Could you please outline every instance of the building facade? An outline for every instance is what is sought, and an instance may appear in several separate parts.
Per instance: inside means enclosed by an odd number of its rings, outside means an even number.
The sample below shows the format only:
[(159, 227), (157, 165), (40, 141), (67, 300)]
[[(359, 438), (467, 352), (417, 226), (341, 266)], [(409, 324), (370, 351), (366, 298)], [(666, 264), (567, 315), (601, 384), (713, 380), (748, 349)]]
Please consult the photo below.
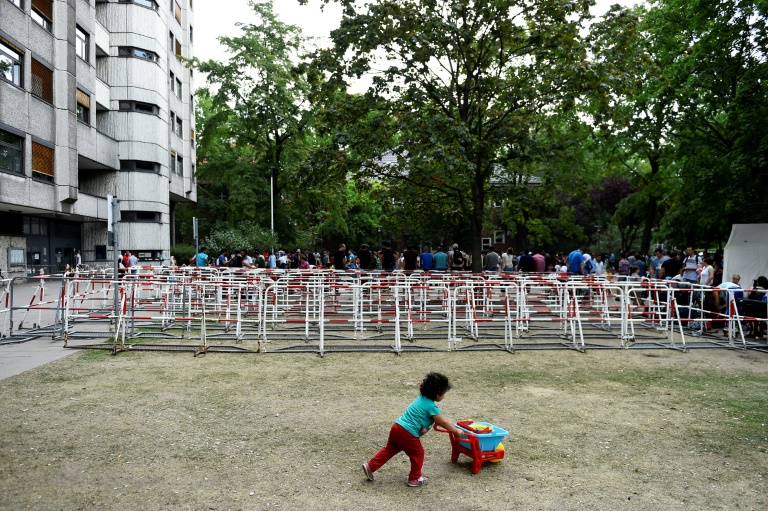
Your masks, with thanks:
[(119, 198), (119, 248), (136, 254), (144, 264), (168, 264), (173, 240), (174, 208), (177, 203), (196, 201), (193, 73), (179, 57), (191, 58), (193, 46), (193, 0), (0, 0), (0, 269), (10, 275), (56, 272), (74, 262), (74, 253), (79, 249), (84, 264), (110, 266), (116, 256), (107, 242), (108, 194)]

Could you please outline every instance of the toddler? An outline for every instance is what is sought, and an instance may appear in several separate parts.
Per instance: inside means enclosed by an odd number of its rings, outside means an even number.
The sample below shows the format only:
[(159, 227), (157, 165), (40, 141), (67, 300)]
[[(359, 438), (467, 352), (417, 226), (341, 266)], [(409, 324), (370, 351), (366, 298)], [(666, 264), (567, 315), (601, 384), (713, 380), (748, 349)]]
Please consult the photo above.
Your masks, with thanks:
[(459, 429), (450, 421), (442, 415), (437, 404), (444, 398), (445, 394), (451, 387), (447, 377), (439, 373), (430, 372), (420, 384), (420, 396), (415, 399), (397, 421), (391, 427), (387, 443), (374, 457), (361, 465), (368, 480), (374, 481), (374, 472), (380, 468), (395, 455), (403, 450), (408, 456), (411, 463), (410, 471), (407, 482), (408, 486), (417, 487), (424, 485), (428, 480), (422, 476), (422, 467), (424, 459), (424, 450), (420, 439), (435, 422), (450, 432), (459, 436), (466, 436), (466, 432)]

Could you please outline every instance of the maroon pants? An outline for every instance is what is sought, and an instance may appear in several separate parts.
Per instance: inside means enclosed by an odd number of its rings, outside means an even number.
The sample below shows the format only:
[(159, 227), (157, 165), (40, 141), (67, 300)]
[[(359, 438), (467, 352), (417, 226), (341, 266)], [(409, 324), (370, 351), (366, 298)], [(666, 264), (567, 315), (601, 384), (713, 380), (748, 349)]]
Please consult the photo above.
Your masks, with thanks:
[(424, 450), (419, 438), (415, 437), (399, 424), (394, 423), (390, 431), (387, 443), (375, 456), (368, 461), (369, 468), (374, 472), (380, 468), (395, 455), (402, 451), (409, 457), (411, 464), (411, 469), (409, 475), (409, 480), (416, 480), (422, 476), (422, 467), (424, 459)]

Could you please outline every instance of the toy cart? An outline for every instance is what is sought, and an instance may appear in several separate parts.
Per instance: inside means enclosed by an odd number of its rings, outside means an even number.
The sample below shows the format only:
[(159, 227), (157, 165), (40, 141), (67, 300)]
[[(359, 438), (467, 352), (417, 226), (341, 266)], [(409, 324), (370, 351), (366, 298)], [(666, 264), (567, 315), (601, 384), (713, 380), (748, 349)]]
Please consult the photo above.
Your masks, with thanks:
[(435, 424), (433, 428), (437, 431), (449, 434), (452, 448), (451, 462), (457, 462), (460, 454), (464, 454), (473, 459), (472, 470), (473, 475), (479, 473), (482, 463), (488, 461), (498, 461), (504, 458), (505, 449), (499, 449), (499, 445), (502, 439), (509, 435), (508, 431), (488, 423), (468, 421), (457, 421), (457, 428), (471, 433), (460, 437)]

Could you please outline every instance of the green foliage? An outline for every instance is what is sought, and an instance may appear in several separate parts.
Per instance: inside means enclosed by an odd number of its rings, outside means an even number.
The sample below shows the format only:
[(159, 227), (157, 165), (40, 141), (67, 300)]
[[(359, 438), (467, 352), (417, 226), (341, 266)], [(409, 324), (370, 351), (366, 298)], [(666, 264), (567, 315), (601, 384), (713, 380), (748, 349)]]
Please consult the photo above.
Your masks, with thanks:
[(204, 238), (201, 242), (201, 246), (205, 246), (209, 248), (209, 257), (218, 254), (221, 249), (238, 250), (245, 249), (250, 253), (254, 248), (263, 251), (273, 247), (276, 249), (280, 247), (279, 241), (276, 236), (272, 236), (271, 232), (254, 225), (250, 226), (242, 226), (238, 229), (232, 229), (215, 231)]
[(189, 264), (189, 261), (194, 257), (195, 253), (195, 246), (188, 244), (177, 244), (172, 247), (171, 252), (172, 256), (176, 258), (177, 265)]

